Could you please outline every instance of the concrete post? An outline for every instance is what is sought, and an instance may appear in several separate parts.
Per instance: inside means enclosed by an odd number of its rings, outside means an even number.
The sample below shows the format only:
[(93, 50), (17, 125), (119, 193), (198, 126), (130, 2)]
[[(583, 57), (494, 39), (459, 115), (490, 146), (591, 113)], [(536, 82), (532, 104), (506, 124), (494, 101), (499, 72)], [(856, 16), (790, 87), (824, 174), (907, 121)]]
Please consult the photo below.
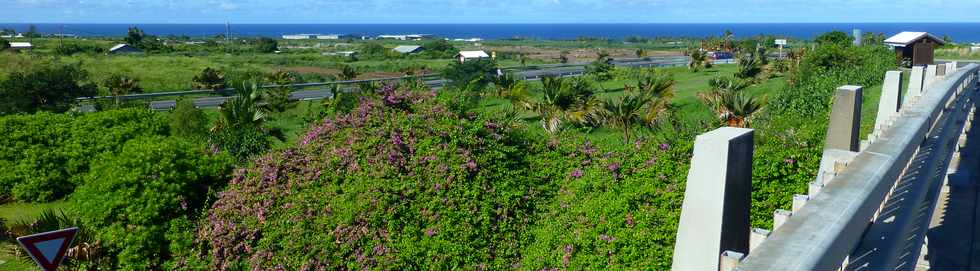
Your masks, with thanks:
[(930, 88), (931, 84), (935, 82), (937, 77), (937, 66), (935, 65), (928, 65), (926, 68), (924, 79), (923, 88), (922, 92), (926, 92)]
[(797, 212), (804, 207), (806, 203), (810, 198), (810, 196), (806, 195), (802, 195), (796, 194), (798, 195), (794, 195), (792, 205), (792, 212), (795, 213)]
[(766, 240), (771, 233), (771, 231), (759, 228), (752, 228), (750, 234), (750, 247), (749, 254)]
[(838, 88), (835, 97), (832, 107), (831, 117), (828, 128), (825, 145), (820, 167), (817, 174), (817, 183), (821, 184), (825, 184), (825, 180), (830, 179), (835, 165), (839, 158), (834, 156), (832, 152), (839, 151), (852, 152), (856, 152), (860, 151), (859, 133), (860, 131), (861, 105), (863, 88), (859, 86), (843, 86)]
[(726, 250), (749, 252), (749, 235), (750, 222), (752, 161), (754, 129), (724, 127), (698, 136), (695, 143), (674, 251), (672, 271), (693, 271), (716, 270), (720, 268), (719, 255)]
[(861, 114), (861, 107), (863, 87), (847, 85), (838, 88), (833, 102), (831, 116), (826, 137), (825, 149), (836, 149), (852, 151), (859, 151), (859, 138)]
[(792, 215), (792, 212), (787, 210), (781, 209), (776, 209), (773, 214), (774, 218), (773, 223), (774, 223), (773, 232), (777, 231)]
[(945, 64), (940, 64), (936, 65), (937, 67), (937, 74), (936, 72), (937, 77), (945, 77), (947, 74), (948, 63), (943, 63)]
[(915, 97), (920, 96), (923, 90), (924, 83), (925, 69), (927, 69), (923, 66), (913, 66), (910, 75), (908, 87), (908, 91), (906, 97)]
[(904, 84), (903, 72), (899, 71), (887, 71), (881, 94), (875, 125), (876, 132), (884, 129), (883, 128), (891, 124), (893, 118), (897, 116), (902, 104), (902, 99), (901, 90), (905, 89)]
[(718, 269), (720, 271), (731, 271), (735, 269), (740, 262), (745, 258), (745, 254), (743, 253), (732, 251), (724, 251), (720, 256), (720, 265)]

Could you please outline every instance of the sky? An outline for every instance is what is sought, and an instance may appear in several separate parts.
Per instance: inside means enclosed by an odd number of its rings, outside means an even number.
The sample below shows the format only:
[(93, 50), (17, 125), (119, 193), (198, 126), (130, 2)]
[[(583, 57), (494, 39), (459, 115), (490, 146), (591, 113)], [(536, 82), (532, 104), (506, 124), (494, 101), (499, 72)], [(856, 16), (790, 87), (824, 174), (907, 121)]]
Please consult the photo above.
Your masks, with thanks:
[(232, 23), (406, 23), (741, 23), (764, 22), (768, 23), (867, 22), (980, 22), (980, 0), (719, 0), (715, 1), (653, 0), (374, 0), (70, 0), (0, 0), (0, 22), (19, 23)]

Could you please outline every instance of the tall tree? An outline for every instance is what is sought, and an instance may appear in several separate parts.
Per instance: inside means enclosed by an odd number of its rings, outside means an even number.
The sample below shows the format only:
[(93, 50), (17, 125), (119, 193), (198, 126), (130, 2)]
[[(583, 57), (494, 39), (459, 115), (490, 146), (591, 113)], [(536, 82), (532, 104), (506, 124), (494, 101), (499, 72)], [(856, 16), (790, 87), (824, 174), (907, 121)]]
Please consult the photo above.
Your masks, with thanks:
[(130, 45), (135, 47), (142, 48), (143, 44), (143, 40), (146, 36), (142, 30), (137, 27), (129, 27), (127, 35), (124, 39), (126, 43)]

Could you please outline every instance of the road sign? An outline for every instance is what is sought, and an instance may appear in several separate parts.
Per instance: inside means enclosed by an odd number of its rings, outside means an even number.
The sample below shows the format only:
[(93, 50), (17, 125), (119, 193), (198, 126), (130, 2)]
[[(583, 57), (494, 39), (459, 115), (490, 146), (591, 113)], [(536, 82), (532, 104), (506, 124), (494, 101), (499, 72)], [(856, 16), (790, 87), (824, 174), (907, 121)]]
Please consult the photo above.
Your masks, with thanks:
[(787, 45), (787, 40), (785, 39), (776, 39), (775, 42), (776, 45)]
[(45, 271), (55, 271), (61, 263), (64, 258), (66, 253), (77, 233), (78, 228), (70, 228), (61, 230), (36, 234), (17, 238), (18, 243), (24, 248), (35, 262)]

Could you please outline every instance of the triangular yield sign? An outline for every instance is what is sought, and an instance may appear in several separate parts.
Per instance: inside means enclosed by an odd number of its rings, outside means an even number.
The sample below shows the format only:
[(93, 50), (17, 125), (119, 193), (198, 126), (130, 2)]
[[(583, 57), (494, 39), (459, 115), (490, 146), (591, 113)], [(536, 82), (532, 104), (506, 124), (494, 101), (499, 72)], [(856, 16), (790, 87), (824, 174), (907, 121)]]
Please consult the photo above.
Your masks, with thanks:
[(55, 271), (64, 259), (66, 253), (77, 233), (78, 228), (71, 228), (61, 230), (36, 234), (17, 238), (21, 246), (25, 248), (33, 260), (45, 271)]

